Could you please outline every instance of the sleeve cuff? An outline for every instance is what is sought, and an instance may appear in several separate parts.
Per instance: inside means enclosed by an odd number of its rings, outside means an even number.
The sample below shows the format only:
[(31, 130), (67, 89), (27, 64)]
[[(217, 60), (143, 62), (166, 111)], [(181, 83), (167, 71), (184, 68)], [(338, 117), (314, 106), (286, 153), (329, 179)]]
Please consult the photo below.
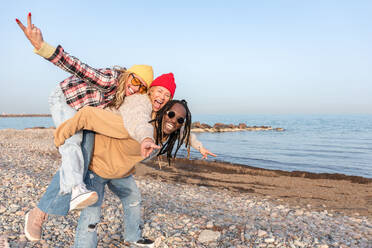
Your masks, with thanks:
[(34, 49), (34, 53), (35, 53), (47, 59), (51, 57), (54, 53), (56, 49), (56, 48), (52, 46), (45, 42), (44, 41), (40, 49), (38, 50)]
[(146, 138), (150, 138), (155, 144), (155, 141), (153, 137), (147, 136), (145, 137), (141, 140), (142, 141), (138, 143), (142, 143)]

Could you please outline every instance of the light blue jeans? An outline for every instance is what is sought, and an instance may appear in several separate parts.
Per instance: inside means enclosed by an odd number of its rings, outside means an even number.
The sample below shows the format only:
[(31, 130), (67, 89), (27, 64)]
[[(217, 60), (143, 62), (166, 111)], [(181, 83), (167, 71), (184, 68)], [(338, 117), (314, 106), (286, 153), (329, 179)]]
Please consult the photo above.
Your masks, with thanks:
[[(60, 169), (59, 179), (60, 187), (60, 193), (65, 194), (70, 193), (73, 187), (83, 183), (84, 163), (82, 152), (81, 150), (82, 132), (79, 132), (74, 135), (65, 141), (65, 144), (59, 147), (59, 151), (61, 155), (62, 163)], [(61, 123), (74, 116), (77, 111), (71, 107), (66, 103), (66, 99), (59, 85), (58, 85), (49, 97), (49, 105), (52, 118), (56, 127), (58, 127)]]
[[(79, 248), (84, 247), (96, 247), (98, 242), (97, 238), (96, 227), (100, 220), (101, 211), (101, 207), (104, 197), (104, 190), (106, 184), (112, 192), (118, 196), (122, 203), (124, 210), (124, 215), (123, 217), (125, 230), (124, 231), (124, 239), (129, 242), (135, 242), (141, 238), (141, 232), (140, 225), (142, 221), (140, 211), (141, 194), (134, 180), (133, 176), (117, 179), (103, 179), (88, 169), (93, 152), (94, 144), (94, 132), (88, 131), (84, 131), (81, 150), (82, 150), (84, 161), (84, 171), (87, 172), (84, 180), (88, 188), (97, 192), (99, 197), (97, 203), (92, 206), (86, 208), (81, 212), (76, 233), (74, 246)], [(60, 215), (64, 216), (68, 214), (71, 194), (59, 195), (59, 171), (57, 171), (43, 196), (38, 204), (38, 208), (49, 214)]]
[[(43, 195), (39, 202), (38, 207), (40, 209), (44, 212), (50, 214), (55, 215), (66, 216), (69, 210), (70, 205), (71, 193), (60, 195), (59, 193), (60, 189), (60, 171), (57, 171), (53, 177), (46, 191)], [(84, 131), (83, 139), (81, 144), (81, 148), (84, 162), (83, 167), (84, 165), (83, 171), (84, 171), (83, 175), (85, 175), (88, 169), (91, 159), (93, 153), (95, 134), (91, 131)]]
[(135, 242), (141, 238), (140, 221), (141, 223), (141, 213), (140, 209), (141, 197), (140, 192), (132, 175), (126, 178), (114, 179), (104, 179), (93, 172), (89, 170), (85, 178), (85, 182), (88, 188), (97, 192), (99, 197), (97, 203), (82, 210), (76, 231), (74, 247), (77, 248), (84, 248), (97, 247), (98, 240), (97, 239), (97, 225), (100, 221), (101, 213), (101, 207), (104, 197), (105, 184), (116, 195), (118, 196), (122, 204), (124, 211), (123, 222), (124, 220), (124, 240), (130, 242)]

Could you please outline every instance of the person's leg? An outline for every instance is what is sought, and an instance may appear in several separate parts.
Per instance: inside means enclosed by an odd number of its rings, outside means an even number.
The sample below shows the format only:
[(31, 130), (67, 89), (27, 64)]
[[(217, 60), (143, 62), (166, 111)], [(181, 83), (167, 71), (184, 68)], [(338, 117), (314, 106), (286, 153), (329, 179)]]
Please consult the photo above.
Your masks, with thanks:
[[(59, 170), (55, 174), (46, 191), (40, 200), (38, 206), (26, 214), (25, 219), (25, 228), (24, 230), (27, 238), (33, 241), (40, 240), (41, 236), (41, 231), (43, 222), (47, 219), (47, 214), (51, 214), (64, 216), (68, 214), (69, 209), (69, 205), (71, 194), (67, 194), (63, 195), (59, 194)], [(90, 131), (84, 131), (83, 139), (82, 144), (82, 148), (84, 160), (84, 175), (88, 169), (91, 159), (93, 153), (94, 141), (94, 133)]]
[[(59, 151), (62, 157), (62, 161), (60, 169), (60, 192), (63, 194), (70, 193), (73, 187), (83, 183), (83, 165), (84, 167), (83, 155), (81, 149), (82, 133), (80, 132), (66, 140), (65, 144), (59, 147)], [(61, 123), (74, 116), (77, 111), (68, 105), (66, 101), (65, 97), (60, 87), (58, 85), (50, 96), (49, 101), (50, 110), (55, 126), (58, 127)]]
[(141, 220), (141, 196), (140, 192), (132, 175), (126, 178), (116, 179), (112, 179), (108, 184), (109, 189), (119, 197), (122, 203), (124, 211), (124, 226), (125, 228), (124, 233), (124, 237), (125, 241), (131, 242), (135, 242), (141, 239), (141, 232), (140, 228)]
[(59, 194), (60, 186), (59, 182), (60, 178), (60, 173), (58, 170), (53, 177), (46, 191), (41, 198), (39, 202), (37, 207), (42, 211), (48, 214), (59, 215), (63, 216), (67, 215), (67, 214), (69, 210), (69, 203), (71, 198), (71, 194), (62, 194), (64, 195)]
[(142, 222), (141, 215), (141, 195), (133, 176), (128, 177), (119, 179), (113, 179), (108, 182), (108, 186), (120, 199), (122, 203), (124, 210), (124, 228), (125, 226), (124, 234), (125, 244), (128, 245), (135, 244), (136, 247), (146, 247), (150, 248), (154, 247), (154, 241), (147, 238), (143, 238), (140, 227), (140, 223)]
[(101, 178), (93, 172), (89, 170), (86, 175), (85, 180), (88, 189), (93, 190), (98, 193), (98, 201), (93, 205), (86, 208), (82, 210), (78, 223), (75, 235), (74, 248), (86, 248), (97, 247), (98, 240), (97, 239), (97, 233), (96, 229), (98, 224), (100, 220), (101, 211), (101, 207), (104, 197), (104, 188), (109, 180)]
[(87, 173), (92, 159), (94, 149), (95, 137), (95, 132), (87, 130), (84, 130), (83, 133), (83, 137), (81, 147), (83, 155), (84, 163), (84, 169), (83, 178), (85, 179)]
[[(60, 173), (61, 172), (57, 171), (51, 181), (46, 191), (40, 200), (38, 206), (39, 209), (48, 214), (59, 215), (64, 216), (68, 214), (69, 208), (69, 203), (71, 198), (71, 194), (65, 194), (63, 195), (59, 194), (60, 188), (59, 180), (60, 178)], [(84, 175), (85, 175), (89, 167), (91, 160), (93, 152), (95, 135), (94, 132), (88, 131), (84, 131), (83, 139), (82, 142), (81, 147), (83, 155), (84, 163)]]

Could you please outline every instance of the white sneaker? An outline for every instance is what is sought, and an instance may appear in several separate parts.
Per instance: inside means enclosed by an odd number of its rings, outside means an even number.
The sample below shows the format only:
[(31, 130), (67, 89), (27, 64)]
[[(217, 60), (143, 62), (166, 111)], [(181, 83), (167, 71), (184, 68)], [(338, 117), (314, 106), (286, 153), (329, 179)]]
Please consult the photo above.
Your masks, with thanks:
[(152, 248), (154, 247), (154, 241), (150, 239), (146, 238), (143, 238), (141, 239), (136, 242), (132, 243), (133, 244), (139, 247), (143, 247)]
[(84, 184), (80, 184), (80, 185), (75, 186), (72, 190), (70, 205), (70, 211), (74, 210), (83, 209), (96, 203), (98, 199), (98, 194), (94, 191), (88, 190)]

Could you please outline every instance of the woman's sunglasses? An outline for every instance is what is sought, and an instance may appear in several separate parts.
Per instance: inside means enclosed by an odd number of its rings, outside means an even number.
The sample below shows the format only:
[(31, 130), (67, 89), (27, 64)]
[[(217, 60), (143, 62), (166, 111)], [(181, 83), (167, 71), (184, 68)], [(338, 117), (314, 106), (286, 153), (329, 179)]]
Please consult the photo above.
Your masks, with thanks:
[[(168, 111), (166, 112), (168, 116), (170, 119), (174, 118), (176, 114), (175, 113), (174, 111)], [(177, 118), (177, 122), (180, 124), (183, 124), (185, 120), (185, 118), (181, 117), (179, 118)]]
[(132, 76), (131, 84), (134, 86), (139, 86), (139, 92), (142, 93), (147, 91), (147, 87), (144, 85), (142, 83), (133, 73), (129, 74)]

